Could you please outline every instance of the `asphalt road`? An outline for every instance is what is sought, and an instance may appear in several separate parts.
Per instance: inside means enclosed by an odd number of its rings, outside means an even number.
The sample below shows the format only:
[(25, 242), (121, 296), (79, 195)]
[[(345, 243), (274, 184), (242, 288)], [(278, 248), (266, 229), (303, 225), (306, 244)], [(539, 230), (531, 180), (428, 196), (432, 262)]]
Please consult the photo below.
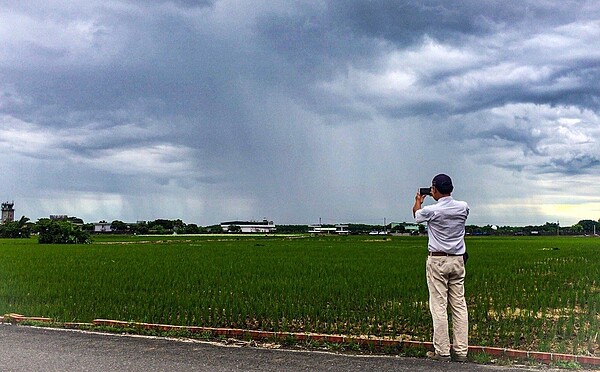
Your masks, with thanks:
[(526, 368), (485, 366), (471, 363), (466, 364), (437, 362), (419, 358), (406, 358), (390, 356), (368, 356), (346, 355), (330, 353), (233, 346), (225, 346), (213, 343), (185, 340), (98, 333), (0, 324), (0, 371), (195, 371), (354, 371), (370, 370), (375, 371), (526, 371)]

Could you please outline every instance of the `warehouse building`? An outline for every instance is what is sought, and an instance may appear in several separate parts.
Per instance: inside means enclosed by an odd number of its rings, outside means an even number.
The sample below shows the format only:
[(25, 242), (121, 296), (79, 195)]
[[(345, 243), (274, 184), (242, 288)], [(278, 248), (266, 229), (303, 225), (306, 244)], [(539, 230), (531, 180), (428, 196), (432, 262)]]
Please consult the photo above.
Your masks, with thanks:
[(223, 232), (242, 233), (273, 233), (276, 231), (276, 227), (273, 221), (268, 221), (266, 218), (262, 221), (234, 221), (222, 222), (220, 225), (223, 231)]

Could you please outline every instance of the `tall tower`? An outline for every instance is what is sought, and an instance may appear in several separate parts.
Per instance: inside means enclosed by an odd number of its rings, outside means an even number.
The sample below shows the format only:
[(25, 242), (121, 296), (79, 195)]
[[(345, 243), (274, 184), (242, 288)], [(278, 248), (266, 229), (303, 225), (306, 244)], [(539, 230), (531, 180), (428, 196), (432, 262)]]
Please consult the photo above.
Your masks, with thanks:
[(12, 202), (8, 202), (8, 201), (1, 204), (1, 223), (12, 222), (14, 221), (14, 201)]

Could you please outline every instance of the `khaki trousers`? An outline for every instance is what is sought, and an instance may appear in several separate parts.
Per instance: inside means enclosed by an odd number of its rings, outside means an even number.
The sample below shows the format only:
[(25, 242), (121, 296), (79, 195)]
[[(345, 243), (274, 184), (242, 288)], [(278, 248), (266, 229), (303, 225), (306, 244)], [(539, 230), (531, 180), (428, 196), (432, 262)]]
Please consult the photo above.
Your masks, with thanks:
[(453, 349), (456, 355), (466, 356), (468, 351), (468, 315), (464, 292), (465, 267), (462, 256), (428, 256), (426, 267), (430, 311), (433, 319), (433, 343), (436, 353), (445, 356), (450, 355), (450, 344), (447, 307), (450, 306), (452, 317)]

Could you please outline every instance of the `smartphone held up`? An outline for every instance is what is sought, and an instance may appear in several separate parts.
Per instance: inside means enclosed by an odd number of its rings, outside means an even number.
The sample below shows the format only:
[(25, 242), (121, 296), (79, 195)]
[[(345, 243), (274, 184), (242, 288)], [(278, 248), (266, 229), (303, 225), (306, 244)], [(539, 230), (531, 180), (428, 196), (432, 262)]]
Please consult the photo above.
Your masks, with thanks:
[(431, 196), (431, 188), (429, 187), (423, 187), (419, 188), (419, 194), (422, 195), (427, 195)]

